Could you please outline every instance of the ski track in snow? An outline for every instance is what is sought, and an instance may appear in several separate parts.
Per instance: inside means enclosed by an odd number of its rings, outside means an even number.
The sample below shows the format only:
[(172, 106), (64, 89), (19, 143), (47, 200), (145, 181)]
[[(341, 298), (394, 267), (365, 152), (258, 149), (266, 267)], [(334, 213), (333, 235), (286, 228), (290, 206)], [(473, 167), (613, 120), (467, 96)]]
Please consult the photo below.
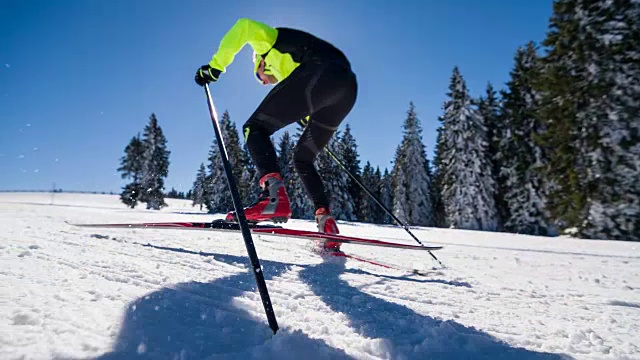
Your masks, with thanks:
[[(311, 252), (312, 242), (263, 236), (253, 236), (280, 328), (275, 337), (270, 333), (241, 235), (172, 230), (87, 229), (70, 227), (65, 222), (205, 221), (213, 218), (190, 207), (189, 202), (167, 199), (170, 206), (159, 212), (123, 208), (116, 196), (79, 194), (0, 193), (0, 359), (303, 359), (640, 359), (640, 243), (552, 238), (443, 229), (415, 228), (416, 235), (426, 243), (443, 244), (445, 248), (435, 253), (448, 268), (429, 271), (427, 276), (415, 276), (344, 258), (323, 258)], [(396, 264), (428, 270), (437, 265), (426, 252), (347, 245), (342, 248), (349, 253)], [(412, 243), (404, 230), (392, 227), (339, 222), (342, 234)], [(316, 229), (312, 221), (291, 220), (286, 226), (309, 230)]]

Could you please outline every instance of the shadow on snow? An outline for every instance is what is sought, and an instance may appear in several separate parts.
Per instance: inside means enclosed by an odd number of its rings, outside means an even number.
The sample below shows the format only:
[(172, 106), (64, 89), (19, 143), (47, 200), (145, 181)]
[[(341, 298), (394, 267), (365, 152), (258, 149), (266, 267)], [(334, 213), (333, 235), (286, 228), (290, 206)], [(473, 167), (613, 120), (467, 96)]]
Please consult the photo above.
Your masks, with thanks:
[[(273, 337), (263, 314), (258, 318), (238, 306), (234, 299), (248, 292), (257, 293), (253, 274), (249, 270), (207, 283), (195, 282), (182, 283), (153, 292), (132, 302), (127, 308), (112, 352), (102, 355), (98, 359), (291, 359), (353, 359), (344, 350), (331, 347), (322, 340), (310, 338), (300, 331), (282, 328)], [(364, 337), (382, 339), (387, 358), (426, 359), (553, 359), (561, 356), (515, 348), (485, 333), (452, 321), (442, 321), (415, 312), (409, 308), (368, 295), (340, 279), (341, 273), (348, 272), (377, 276), (384, 278), (459, 286), (469, 285), (435, 279), (402, 278), (369, 273), (362, 270), (345, 269), (343, 261), (331, 261), (316, 265), (295, 265), (302, 268), (299, 276), (331, 309), (349, 316), (351, 328)], [(195, 252), (178, 248), (162, 247), (146, 244), (156, 249), (213, 257), (217, 261), (234, 266), (249, 263), (247, 257), (213, 253)], [(288, 270), (292, 264), (261, 260), (266, 280), (272, 280)], [(257, 300), (258, 306), (262, 312), (261, 302)]]
[[(326, 262), (316, 266), (308, 266), (301, 271), (300, 277), (332, 310), (346, 315), (350, 320), (350, 325), (353, 330), (366, 338), (384, 339), (386, 353), (383, 358), (396, 359), (400, 358), (405, 359), (556, 359), (567, 358), (554, 354), (537, 352), (514, 347), (472, 327), (466, 326), (451, 320), (444, 321), (420, 314), (405, 306), (390, 302), (365, 293), (339, 278), (344, 271), (344, 264)], [(470, 287), (467, 283), (450, 282), (435, 279), (430, 282), (453, 286)]]

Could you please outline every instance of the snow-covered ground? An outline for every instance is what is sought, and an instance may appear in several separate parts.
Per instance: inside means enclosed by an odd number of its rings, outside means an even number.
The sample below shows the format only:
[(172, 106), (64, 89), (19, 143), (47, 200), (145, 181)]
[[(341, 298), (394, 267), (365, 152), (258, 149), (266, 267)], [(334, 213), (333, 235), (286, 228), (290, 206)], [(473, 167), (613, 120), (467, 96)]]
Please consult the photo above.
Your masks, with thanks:
[[(64, 222), (206, 221), (210, 219), (185, 201), (168, 200), (170, 206), (159, 212), (124, 208), (116, 196), (79, 194), (0, 193), (0, 359), (109, 359), (132, 358), (184, 359), (523, 359), (551, 358), (640, 359), (640, 244), (422, 228), (415, 229), (416, 236), (428, 243), (446, 246), (435, 253), (448, 268), (421, 277), (349, 260), (324, 259), (310, 251), (311, 242), (262, 236), (254, 238), (281, 331), (271, 335), (249, 265), (242, 237), (235, 234), (199, 231), (90, 229), (72, 227)], [(427, 253), (344, 244), (344, 251), (396, 264), (430, 269), (437, 265)], [(402, 228), (340, 223), (342, 234), (412, 243)], [(312, 221), (290, 221), (286, 227), (314, 230)]]

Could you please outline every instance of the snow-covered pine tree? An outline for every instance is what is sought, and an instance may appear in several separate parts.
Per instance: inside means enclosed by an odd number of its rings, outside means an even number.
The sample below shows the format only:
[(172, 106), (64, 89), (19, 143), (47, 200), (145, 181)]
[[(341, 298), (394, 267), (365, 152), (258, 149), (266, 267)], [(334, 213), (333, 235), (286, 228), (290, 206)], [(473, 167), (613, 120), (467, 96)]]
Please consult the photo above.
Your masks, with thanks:
[(144, 147), (139, 134), (132, 138), (125, 149), (125, 154), (120, 160), (120, 166), (118, 169), (123, 179), (131, 179), (131, 182), (126, 185), (123, 188), (120, 198), (122, 202), (131, 208), (135, 208), (138, 202), (141, 191), (142, 165), (142, 161), (144, 152)]
[[(384, 184), (382, 176), (383, 176), (379, 166), (377, 166), (374, 175), (374, 179), (376, 192), (373, 193), (377, 196), (378, 201), (383, 202), (383, 195), (382, 193)], [(373, 211), (373, 215), (374, 223), (381, 224), (383, 223), (386, 213), (384, 211), (377, 202), (374, 201)], [(370, 196), (365, 193), (362, 197), (367, 197), (371, 201)], [(390, 206), (386, 207), (390, 209)]]
[(581, 128), (577, 118), (577, 109), (582, 109), (588, 102), (588, 71), (584, 62), (577, 59), (582, 58), (585, 35), (577, 15), (577, 11), (584, 12), (583, 8), (577, 9), (582, 0), (556, 0), (553, 5), (553, 12), (550, 22), (550, 29), (543, 43), (547, 54), (541, 59), (541, 77), (535, 84), (540, 96), (540, 104), (538, 114), (545, 127), (545, 131), (538, 140), (549, 155), (544, 168), (548, 186), (545, 191), (549, 194), (547, 204), (551, 217), (563, 228), (577, 228), (581, 224), (586, 206), (586, 165), (580, 160), (579, 153), (581, 149), (579, 142)]
[[(233, 202), (223, 165), (222, 158), (219, 149), (217, 139), (214, 139), (209, 155), (207, 168), (208, 168), (205, 205), (210, 213), (224, 213), (234, 210)], [(222, 137), (232, 170), (232, 174), (235, 180), (240, 194), (245, 196), (250, 193), (249, 185), (243, 176), (243, 167), (244, 155), (239, 141), (239, 137), (236, 125), (231, 120), (228, 111), (224, 111), (219, 123)]]
[(553, 232), (548, 224), (549, 215), (545, 203), (544, 185), (540, 170), (543, 165), (543, 156), (541, 148), (534, 141), (542, 133), (542, 125), (537, 117), (539, 97), (533, 86), (539, 71), (535, 45), (531, 42), (524, 48), (519, 48), (516, 54), (514, 69), (510, 72), (511, 78), (507, 84), (508, 89), (502, 92), (503, 101), (503, 112), (501, 118), (505, 133), (500, 144), (500, 154), (501, 168), (500, 179), (505, 179), (502, 184), (503, 194), (507, 207), (505, 223), (505, 229), (510, 232), (540, 235), (551, 235)]
[(391, 208), (393, 215), (401, 221), (405, 223), (409, 222), (409, 209), (405, 170), (406, 166), (404, 163), (404, 153), (401, 145), (397, 147), (394, 159), (394, 165), (392, 171), (392, 206)]
[(180, 195), (178, 191), (174, 188), (172, 187), (170, 191), (165, 194), (165, 197), (168, 198), (176, 199), (180, 199)]
[(260, 175), (255, 165), (252, 160), (248, 149), (245, 142), (242, 149), (242, 165), (242, 176), (241, 181), (243, 185), (241, 194), (241, 199), (245, 207), (255, 202), (262, 190), (259, 185)]
[(451, 227), (463, 229), (472, 229), (493, 231), (497, 229), (498, 217), (494, 199), (495, 187), (489, 156), (486, 128), (482, 117), (473, 105), (464, 81), (457, 67), (454, 67), (448, 94), (449, 99), (444, 103), (444, 114), (440, 119), (442, 123), (442, 132), (437, 150), (445, 152), (439, 155), (439, 171), (441, 177), (442, 195), (448, 222)]
[[(326, 151), (322, 151), (318, 156), (316, 160), (315, 165), (323, 180), (325, 186), (325, 190), (329, 198), (331, 212), (334, 218), (342, 220), (355, 221), (356, 219), (354, 211), (354, 202), (349, 192), (348, 175), (328, 154)], [(338, 157), (341, 152), (341, 135), (337, 131), (330, 141), (327, 147), (331, 153)]]
[(434, 169), (432, 185), (434, 217), (435, 227), (448, 227), (447, 219), (443, 197), (444, 180), (443, 171), (444, 169), (443, 156), (447, 153), (443, 136), (444, 125), (437, 128), (436, 144), (436, 148), (433, 165), (434, 165)]
[[(360, 217), (357, 219), (362, 222), (375, 223), (380, 220), (379, 211), (379, 207), (373, 198), (363, 191), (363, 196), (360, 203)], [(380, 198), (380, 184), (381, 186), (380, 172), (379, 168), (375, 171), (368, 160), (362, 170), (361, 180), (362, 184), (368, 188), (379, 200)]]
[[(287, 188), (288, 195), (290, 200), (292, 213), (292, 218), (301, 219), (314, 219), (314, 206), (303, 185), (300, 178), (294, 168), (290, 175), (289, 185)], [(288, 161), (292, 162), (295, 145), (299, 139), (304, 129), (299, 128), (294, 136), (289, 149), (284, 151), (289, 153), (290, 160)], [(282, 157), (283, 148), (281, 146), (280, 151), (280, 156)]]
[[(413, 225), (434, 226), (433, 205), (430, 170), (425, 148), (422, 139), (422, 128), (415, 112), (415, 106), (411, 101), (403, 127), (403, 140), (396, 153), (396, 158), (394, 162), (394, 210), (399, 218)], [(404, 219), (398, 215), (403, 215)]]
[[(392, 180), (392, 176), (386, 167), (384, 173), (380, 180), (380, 202), (385, 205), (387, 209), (392, 210), (393, 208), (393, 197)], [(382, 208), (378, 206), (376, 214), (376, 223), (385, 224), (392, 224), (392, 219)]]
[[(337, 155), (347, 170), (361, 181), (360, 174), (361, 171), (360, 166), (359, 154), (358, 154), (356, 141), (351, 131), (350, 125), (347, 123), (341, 138), (340, 145), (341, 153)], [(363, 196), (368, 196), (362, 190), (355, 180), (348, 176), (348, 187), (354, 206), (354, 211), (357, 219), (362, 220), (360, 209), (360, 204), (362, 200)]]
[(640, 1), (620, 0), (587, 2), (583, 6), (586, 11), (579, 13), (580, 23), (584, 28), (588, 58), (587, 69), (589, 77), (589, 103), (577, 113), (578, 121), (582, 128), (580, 141), (582, 162), (587, 165), (586, 187), (588, 191), (586, 202), (585, 217), (579, 229), (580, 236), (591, 238), (640, 241), (640, 165), (640, 98)]
[(498, 229), (502, 229), (504, 223), (508, 216), (507, 206), (504, 195), (505, 190), (504, 181), (500, 176), (500, 172), (503, 166), (503, 154), (500, 153), (500, 143), (504, 129), (504, 125), (500, 110), (501, 104), (491, 83), (488, 83), (486, 88), (485, 95), (480, 97), (478, 104), (478, 110), (484, 121), (487, 131), (488, 149), (489, 155), (492, 165), (492, 174), (496, 184), (495, 201), (498, 214)]
[(540, 142), (550, 151), (546, 174), (554, 186), (550, 192), (548, 204), (552, 216), (560, 220), (563, 227), (575, 228), (580, 236), (603, 239), (640, 240), (640, 186), (636, 180), (639, 176), (640, 148), (638, 112), (639, 87), (638, 52), (640, 2), (627, 0), (611, 1), (557, 0), (554, 4), (554, 12), (551, 19), (551, 29), (543, 43), (547, 50), (543, 62), (543, 77), (538, 84), (542, 94), (540, 115), (547, 128)]
[(206, 168), (202, 162), (197, 173), (196, 178), (193, 184), (191, 195), (193, 201), (192, 206), (199, 205), (200, 211), (205, 203), (206, 175)]
[(221, 156), (218, 146), (217, 139), (214, 139), (211, 148), (209, 152), (207, 169), (208, 173), (206, 178), (205, 195), (205, 205), (207, 208), (209, 213), (225, 213), (233, 208), (233, 202), (228, 187), (228, 183), (225, 174)]
[(141, 184), (142, 192), (139, 200), (147, 203), (147, 209), (158, 210), (165, 206), (163, 188), (164, 190), (164, 179), (168, 174), (170, 151), (167, 150), (167, 141), (160, 126), (158, 124), (155, 114), (151, 114), (149, 122), (144, 130), (143, 137), (144, 150), (143, 159)]
[(295, 188), (294, 183), (296, 177), (293, 161), (293, 153), (294, 147), (291, 136), (288, 131), (284, 131), (280, 139), (278, 146), (278, 165), (289, 197), (292, 197), (292, 193)]
[[(239, 194), (240, 194), (241, 200), (252, 201), (256, 199), (249, 199), (251, 194), (255, 192), (255, 189), (249, 181), (243, 181), (243, 173), (245, 173), (245, 166), (249, 164), (241, 145), (238, 131), (235, 122), (232, 121), (228, 111), (225, 111), (222, 116), (220, 121), (220, 125), (224, 143), (232, 169), (232, 173), (236, 182)], [(230, 191), (228, 193), (229, 197), (231, 197)]]

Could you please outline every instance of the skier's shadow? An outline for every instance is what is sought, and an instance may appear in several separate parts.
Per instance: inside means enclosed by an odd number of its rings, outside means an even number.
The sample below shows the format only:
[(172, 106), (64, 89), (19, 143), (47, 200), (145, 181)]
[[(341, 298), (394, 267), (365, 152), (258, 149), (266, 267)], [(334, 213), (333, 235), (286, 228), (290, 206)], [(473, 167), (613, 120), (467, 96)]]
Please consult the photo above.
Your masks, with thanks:
[[(134, 301), (128, 306), (112, 352), (102, 355), (99, 359), (272, 359), (352, 359), (343, 350), (335, 348), (318, 339), (312, 339), (300, 331), (281, 330), (272, 338), (261, 309), (254, 309), (259, 315), (252, 315), (237, 304), (236, 298), (246, 292), (257, 293), (254, 277), (251, 271), (243, 271), (208, 283), (194, 282), (182, 283), (153, 292)], [(556, 356), (512, 347), (482, 332), (451, 321), (444, 322), (416, 313), (409, 308), (368, 295), (340, 279), (340, 274), (353, 271), (344, 267), (344, 262), (332, 262), (315, 265), (295, 265), (302, 268), (300, 276), (329, 307), (350, 317), (350, 327), (364, 337), (382, 339), (388, 344), (386, 358), (427, 359), (519, 359), (560, 358)], [(211, 253), (195, 252), (183, 249), (144, 245), (163, 250), (212, 257), (218, 262), (228, 264), (230, 272), (237, 272), (237, 264), (248, 265), (248, 257)], [(290, 269), (291, 264), (261, 260), (266, 281), (270, 280)], [(443, 283), (429, 279), (421, 280), (406, 278), (412, 281)], [(356, 273), (385, 277), (357, 269)], [(452, 282), (450, 286), (465, 286)], [(252, 303), (259, 303), (259, 299), (252, 299)]]
[[(351, 330), (366, 338), (382, 340), (385, 345), (374, 355), (392, 359), (551, 359), (567, 359), (567, 356), (533, 351), (522, 348), (515, 348), (486, 333), (450, 320), (444, 321), (420, 314), (402, 305), (386, 301), (363, 292), (339, 277), (345, 272), (345, 262), (332, 260), (316, 266), (306, 266), (300, 273), (301, 280), (310, 286), (313, 292), (322, 298), (325, 304), (335, 311), (349, 317)], [(424, 281), (455, 286), (469, 287), (466, 283), (449, 282), (440, 280)]]
[[(237, 304), (236, 299), (245, 292), (257, 293), (253, 271), (243, 271), (208, 283), (187, 282), (153, 292), (130, 303), (124, 315), (123, 321), (111, 352), (97, 358), (102, 360), (121, 359), (300, 359), (353, 359), (342, 350), (333, 348), (321, 340), (310, 338), (302, 332), (282, 329), (274, 336), (266, 323), (263, 310), (258, 308), (259, 316), (254, 317)], [(204, 256), (212, 256), (217, 261), (231, 265), (228, 270), (235, 272), (238, 264), (248, 265), (247, 257), (212, 253), (194, 252), (183, 249), (143, 245), (159, 249)], [(267, 281), (287, 271), (291, 264), (262, 260), (261, 264)], [(261, 301), (252, 298), (252, 303)]]

